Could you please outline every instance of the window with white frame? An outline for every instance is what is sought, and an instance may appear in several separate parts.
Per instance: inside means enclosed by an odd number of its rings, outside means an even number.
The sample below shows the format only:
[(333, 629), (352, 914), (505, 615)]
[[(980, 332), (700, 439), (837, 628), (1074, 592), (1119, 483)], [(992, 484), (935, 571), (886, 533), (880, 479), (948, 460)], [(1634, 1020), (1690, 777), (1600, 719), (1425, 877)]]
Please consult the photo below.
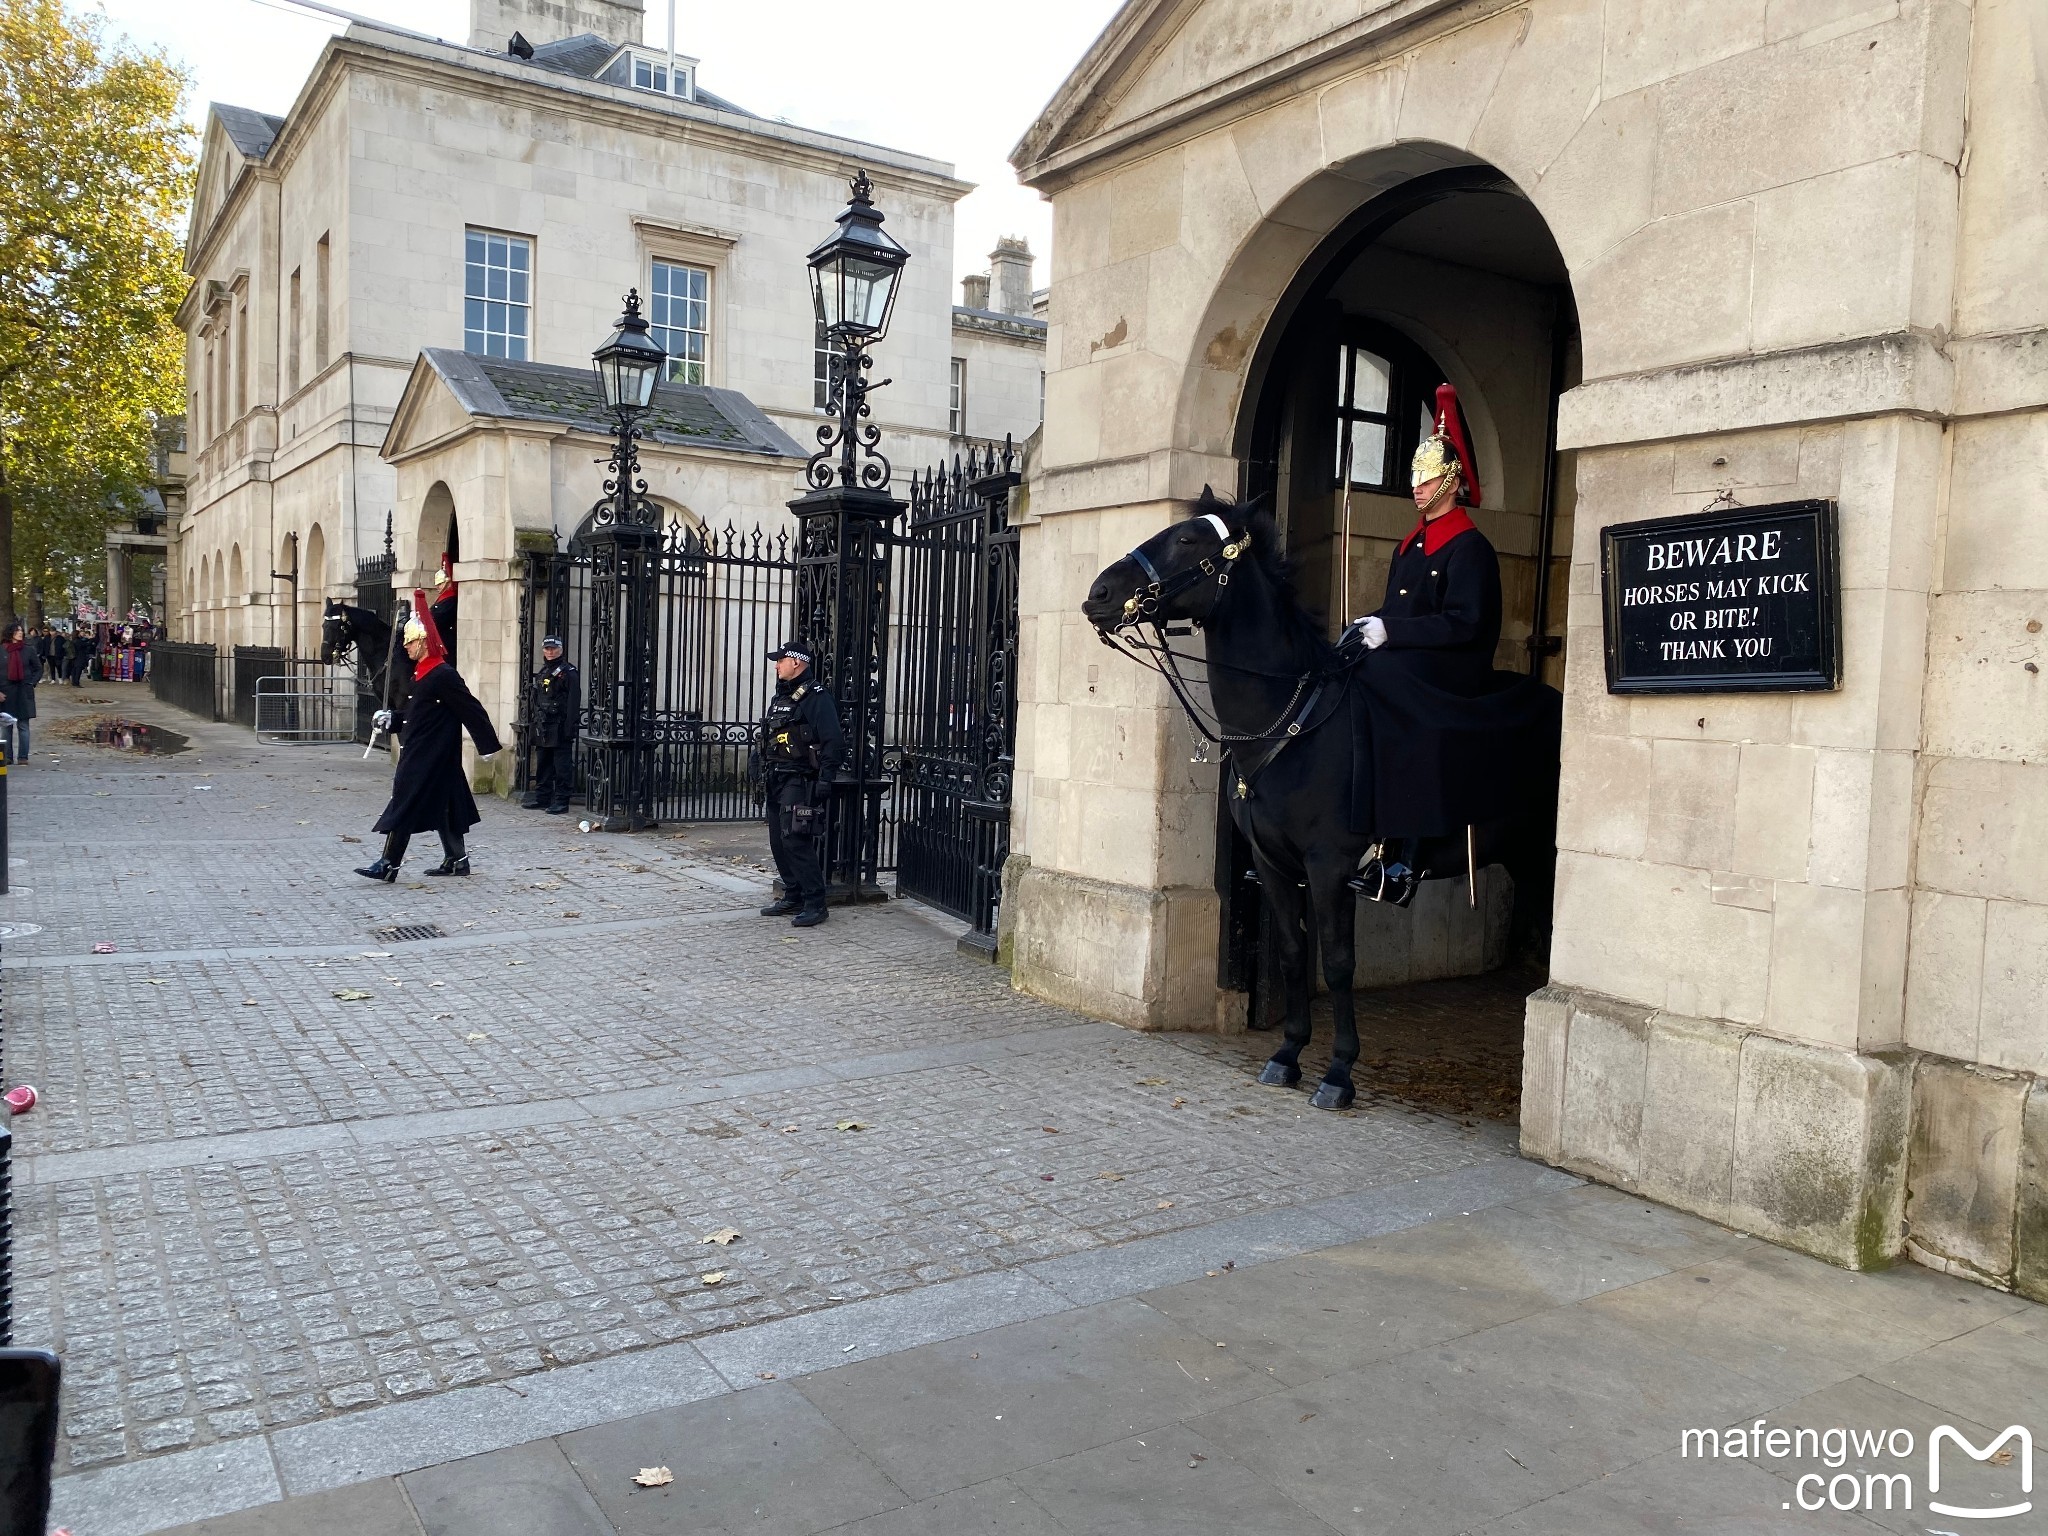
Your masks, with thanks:
[(839, 361), (839, 354), (821, 322), (814, 329), (814, 407), (821, 410), (830, 409), (833, 386), (836, 380)]
[(653, 338), (669, 357), (665, 378), (689, 384), (708, 384), (710, 270), (661, 259), (653, 260), (650, 287), (649, 320)]
[(636, 88), (674, 95), (686, 99), (693, 99), (693, 69), (679, 60), (674, 71), (673, 89), (666, 58), (652, 59), (635, 55), (632, 64), (632, 83)]
[(532, 242), (524, 237), (473, 229), (467, 231), (465, 265), (464, 349), (473, 354), (527, 361), (530, 347)]
[(949, 416), (949, 432), (955, 435), (965, 435), (966, 359), (955, 357), (950, 362)]

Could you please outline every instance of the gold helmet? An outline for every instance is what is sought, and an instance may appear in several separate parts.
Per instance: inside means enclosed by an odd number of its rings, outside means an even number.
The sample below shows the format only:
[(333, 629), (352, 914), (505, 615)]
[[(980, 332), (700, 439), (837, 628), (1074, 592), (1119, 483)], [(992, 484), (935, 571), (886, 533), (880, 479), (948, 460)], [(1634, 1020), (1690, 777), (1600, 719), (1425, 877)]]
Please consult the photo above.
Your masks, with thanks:
[(1438, 387), (1436, 394), (1436, 430), (1419, 444), (1411, 463), (1411, 487), (1419, 487), (1447, 476), (1458, 478), (1457, 499), (1469, 505), (1479, 505), (1481, 496), (1456, 392), (1453, 386), (1447, 383)]

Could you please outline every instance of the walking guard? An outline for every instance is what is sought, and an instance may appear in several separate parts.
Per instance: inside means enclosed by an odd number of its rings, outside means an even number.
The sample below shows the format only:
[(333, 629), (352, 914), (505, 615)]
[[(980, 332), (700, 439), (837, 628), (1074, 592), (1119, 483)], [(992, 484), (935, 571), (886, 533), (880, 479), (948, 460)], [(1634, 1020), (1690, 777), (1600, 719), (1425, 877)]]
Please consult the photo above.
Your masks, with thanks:
[(544, 809), (549, 815), (566, 813), (574, 786), (574, 756), (580, 728), (581, 692), (579, 668), (565, 657), (561, 638), (550, 635), (542, 640), (543, 665), (530, 686), (530, 706), (535, 725), (535, 778), (521, 805), (528, 809)]
[(489, 758), (502, 746), (489, 717), (447, 658), (424, 590), (414, 590), (411, 617), (403, 627), (404, 650), (414, 667), (411, 690), (401, 708), (380, 710), (373, 719), (379, 729), (396, 733), (401, 744), (391, 799), (373, 829), (386, 835), (380, 858), (355, 872), (373, 880), (395, 881), (412, 833), (431, 831), (439, 834), (444, 854), (443, 863), (425, 872), (434, 876), (467, 876), (471, 873), (464, 834), (481, 820), (462, 764), (461, 733), (466, 728), (481, 757)]
[(845, 740), (832, 694), (809, 675), (816, 654), (806, 641), (794, 638), (768, 655), (775, 664), (777, 687), (760, 726), (759, 750), (765, 779), (770, 846), (782, 885), (782, 898), (761, 909), (761, 916), (793, 915), (792, 926), (811, 927), (827, 921), (826, 890), (821, 854), (832, 784), (845, 755)]
[(1436, 430), (1419, 445), (1411, 463), (1412, 495), (1420, 513), (1417, 525), (1395, 548), (1380, 609), (1351, 623), (1339, 641), (1340, 655), (1361, 656), (1359, 670), (1370, 704), (1375, 832), (1382, 848), (1361, 872), (1367, 897), (1406, 906), (1428, 871), (1417, 867), (1425, 840), (1468, 837), (1468, 828), (1505, 818), (1532, 789), (1521, 769), (1540, 758), (1545, 732), (1555, 730), (1557, 695), (1523, 674), (1494, 671), (1494, 659), (1502, 624), (1501, 576), (1497, 552), (1464, 509), (1482, 502), (1476, 466), (1455, 389), (1446, 383), (1436, 390)]

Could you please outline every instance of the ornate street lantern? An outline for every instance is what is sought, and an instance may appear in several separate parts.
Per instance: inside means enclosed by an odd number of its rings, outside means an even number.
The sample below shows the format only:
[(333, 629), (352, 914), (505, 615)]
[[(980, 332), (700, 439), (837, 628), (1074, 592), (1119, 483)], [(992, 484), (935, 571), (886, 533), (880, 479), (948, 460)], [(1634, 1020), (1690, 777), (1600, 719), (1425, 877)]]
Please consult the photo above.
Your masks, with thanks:
[(648, 322), (642, 317), (638, 292), (636, 288), (626, 295), (625, 309), (610, 338), (593, 354), (593, 363), (606, 406), (623, 417), (637, 415), (650, 407), (656, 383), (668, 358), (651, 337)]
[(850, 181), (850, 203), (838, 218), (836, 232), (814, 248), (807, 259), (817, 321), (827, 335), (844, 344), (863, 346), (879, 341), (886, 334), (903, 268), (909, 259), (909, 252), (882, 229), (883, 217), (872, 201), (873, 184), (863, 169)]

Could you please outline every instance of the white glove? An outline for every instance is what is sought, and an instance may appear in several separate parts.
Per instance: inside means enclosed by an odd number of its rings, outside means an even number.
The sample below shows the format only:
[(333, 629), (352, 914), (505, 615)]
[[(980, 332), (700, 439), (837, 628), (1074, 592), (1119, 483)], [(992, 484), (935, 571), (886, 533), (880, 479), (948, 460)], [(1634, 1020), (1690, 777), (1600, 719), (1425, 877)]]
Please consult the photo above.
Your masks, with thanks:
[(380, 731), (387, 731), (391, 730), (394, 718), (392, 712), (386, 709), (380, 709), (373, 714), (372, 721), (373, 727)]
[(1382, 620), (1375, 614), (1357, 621), (1362, 634), (1363, 642), (1368, 649), (1376, 649), (1386, 644), (1388, 639), (1387, 630)]

